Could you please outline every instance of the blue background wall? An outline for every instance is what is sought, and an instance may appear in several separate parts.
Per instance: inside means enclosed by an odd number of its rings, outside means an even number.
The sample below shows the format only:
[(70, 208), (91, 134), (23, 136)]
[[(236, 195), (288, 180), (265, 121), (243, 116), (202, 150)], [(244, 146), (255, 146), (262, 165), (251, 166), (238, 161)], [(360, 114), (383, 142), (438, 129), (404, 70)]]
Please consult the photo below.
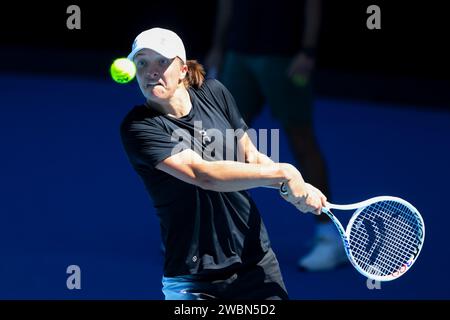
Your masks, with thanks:
[[(128, 85), (117, 85), (109, 79), (97, 80), (70, 77), (1, 75), (0, 79), (2, 156), (0, 160), (1, 190), (0, 213), (0, 299), (162, 299), (160, 280), (162, 269), (162, 257), (159, 247), (159, 227), (154, 210), (141, 182), (130, 166), (122, 149), (118, 130), (121, 119), (132, 105), (140, 103), (142, 98), (135, 82)], [(381, 290), (368, 290), (364, 278), (350, 266), (326, 273), (301, 273), (296, 270), (296, 259), (307, 250), (306, 244), (312, 235), (314, 222), (312, 216), (301, 214), (278, 196), (277, 192), (269, 189), (251, 190), (261, 210), (280, 261), (289, 292), (293, 299), (448, 299), (450, 280), (445, 270), (450, 267), (450, 260), (447, 245), (447, 226), (450, 221), (445, 205), (448, 188), (450, 155), (448, 151), (448, 139), (450, 132), (450, 115), (446, 112), (408, 106), (382, 105), (359, 101), (322, 99), (316, 100), (316, 130), (329, 166), (333, 201), (340, 203), (348, 203), (383, 194), (399, 196), (409, 200), (422, 212), (426, 225), (426, 242), (420, 257), (410, 272), (396, 281), (382, 284)], [(72, 264), (80, 266), (82, 290), (69, 291), (66, 286), (66, 268)], [(257, 120), (255, 128), (277, 129), (280, 125), (265, 111)], [(280, 144), (280, 161), (295, 163), (282, 130)]]
[[(141, 182), (129, 164), (120, 142), (119, 123), (132, 106), (143, 101), (136, 83), (117, 85), (109, 78), (108, 69), (113, 58), (126, 55), (134, 35), (145, 28), (158, 25), (174, 28), (186, 39), (191, 57), (202, 60), (210, 44), (214, 7), (213, 2), (201, 8), (178, 5), (179, 11), (164, 11), (164, 1), (153, 1), (145, 11), (129, 5), (120, 9), (124, 23), (118, 25), (112, 4), (79, 3), (82, 10), (82, 30), (78, 33), (65, 29), (66, 7), (72, 3), (13, 5), (1, 20), (0, 76), (0, 299), (162, 299), (161, 278), (163, 258), (160, 251), (159, 226), (152, 204)], [(420, 210), (426, 223), (426, 239), (423, 251), (411, 271), (398, 280), (382, 284), (380, 290), (368, 290), (365, 279), (349, 266), (327, 273), (302, 273), (296, 270), (297, 259), (308, 250), (307, 244), (313, 233), (314, 221), (312, 216), (301, 214), (278, 197), (276, 190), (256, 189), (251, 191), (261, 211), (279, 259), (288, 290), (292, 299), (450, 299), (450, 279), (446, 272), (450, 265), (450, 253), (447, 247), (447, 226), (450, 221), (445, 204), (449, 187), (450, 87), (446, 49), (443, 44), (447, 30), (439, 16), (446, 12), (433, 4), (418, 6), (380, 2), (385, 23), (380, 33), (369, 33), (365, 28), (365, 6), (373, 3), (354, 1), (339, 5), (328, 1), (318, 62), (317, 93), (315, 105), (315, 129), (329, 169), (333, 203), (349, 203), (384, 194), (406, 198)], [(68, 290), (66, 267), (77, 264), (81, 269), (81, 290)], [(254, 124), (254, 128), (277, 129), (281, 126), (270, 115), (266, 108)], [(295, 163), (284, 132), (280, 130), (280, 161)], [(188, 19), (182, 13), (191, 8)]]

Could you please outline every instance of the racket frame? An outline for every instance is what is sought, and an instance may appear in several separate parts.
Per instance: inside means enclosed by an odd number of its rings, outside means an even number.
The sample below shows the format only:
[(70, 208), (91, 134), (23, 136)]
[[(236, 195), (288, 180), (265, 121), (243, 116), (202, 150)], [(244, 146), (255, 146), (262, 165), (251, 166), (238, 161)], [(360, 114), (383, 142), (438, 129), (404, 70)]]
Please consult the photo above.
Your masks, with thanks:
[[(378, 196), (360, 202), (344, 205), (338, 205), (327, 202), (327, 206), (322, 208), (322, 212), (326, 214), (332, 221), (338, 230), (342, 240), (346, 255), (351, 263), (358, 272), (370, 279), (378, 281), (391, 281), (398, 278), (408, 271), (417, 259), (422, 249), (425, 238), (425, 225), (422, 217), (417, 209), (410, 203), (405, 200), (398, 197), (388, 196)], [(419, 221), (419, 224), (422, 226), (421, 231), (422, 231), (421, 240), (418, 250), (413, 259), (409, 260), (396, 271), (389, 275), (382, 276), (371, 274), (359, 267), (353, 257), (349, 241), (351, 228), (361, 211), (365, 209), (368, 206), (379, 201), (395, 201), (405, 206), (414, 212)], [(353, 214), (348, 223), (345, 230), (340, 221), (335, 216), (331, 211), (331, 209), (342, 210), (356, 210)], [(280, 193), (287, 196), (287, 189), (283, 182), (279, 189)]]
[[(391, 281), (398, 278), (408, 271), (417, 259), (422, 249), (425, 238), (425, 224), (418, 210), (410, 203), (400, 198), (391, 196), (377, 196), (361, 202), (345, 205), (338, 205), (330, 203), (327, 203), (327, 207), (322, 207), (322, 212), (326, 214), (330, 218), (337, 228), (341, 236), (346, 254), (349, 260), (356, 270), (366, 277), (373, 280), (380, 281)], [(351, 228), (361, 211), (365, 209), (368, 206), (379, 201), (394, 201), (402, 204), (415, 213), (422, 226), (422, 232), (421, 243), (415, 256), (396, 271), (389, 275), (382, 276), (371, 274), (367, 272), (358, 266), (353, 257), (349, 242)], [(340, 222), (331, 211), (330, 209), (345, 210), (352, 210), (356, 209), (349, 221), (345, 230)]]

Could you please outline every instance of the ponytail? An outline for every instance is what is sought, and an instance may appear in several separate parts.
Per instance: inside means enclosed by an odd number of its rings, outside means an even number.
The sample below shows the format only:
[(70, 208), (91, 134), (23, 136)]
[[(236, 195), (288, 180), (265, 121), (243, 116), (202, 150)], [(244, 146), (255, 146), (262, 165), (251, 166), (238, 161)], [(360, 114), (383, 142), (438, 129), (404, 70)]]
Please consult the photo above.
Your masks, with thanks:
[(186, 64), (188, 67), (188, 71), (183, 81), (186, 87), (189, 87), (198, 88), (202, 85), (204, 80), (205, 80), (205, 71), (202, 65), (195, 60), (187, 60)]

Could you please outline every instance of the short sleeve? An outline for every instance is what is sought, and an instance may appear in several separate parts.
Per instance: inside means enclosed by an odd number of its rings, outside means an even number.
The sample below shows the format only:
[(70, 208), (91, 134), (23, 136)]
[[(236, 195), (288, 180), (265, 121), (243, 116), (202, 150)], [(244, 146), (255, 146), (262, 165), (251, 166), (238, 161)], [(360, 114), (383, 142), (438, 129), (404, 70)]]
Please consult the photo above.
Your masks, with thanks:
[(209, 84), (212, 88), (212, 90), (216, 96), (220, 103), (224, 108), (228, 119), (234, 130), (241, 129), (245, 132), (248, 130), (248, 127), (240, 113), (234, 98), (227, 88), (219, 81), (214, 79), (215, 80), (209, 80)]
[(180, 142), (163, 129), (163, 127), (149, 121), (137, 120), (124, 120), (120, 130), (122, 142), (129, 159), (133, 166), (149, 166), (153, 169), (160, 162), (174, 154), (180, 147)]

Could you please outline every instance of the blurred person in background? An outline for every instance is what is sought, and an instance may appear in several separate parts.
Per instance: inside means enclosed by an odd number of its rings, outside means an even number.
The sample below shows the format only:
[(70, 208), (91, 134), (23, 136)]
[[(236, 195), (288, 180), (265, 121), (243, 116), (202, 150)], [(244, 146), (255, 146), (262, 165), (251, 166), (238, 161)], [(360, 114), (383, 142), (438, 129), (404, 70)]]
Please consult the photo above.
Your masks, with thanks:
[[(205, 59), (205, 64), (210, 77), (218, 77), (225, 86), (230, 90), (243, 117), (250, 125), (267, 102), (272, 114), (282, 125), (288, 137), (294, 156), (307, 180), (324, 192), (329, 198), (329, 190), (326, 165), (315, 136), (313, 125), (313, 102), (312, 79), (316, 61), (316, 52), (321, 21), (322, 0), (305, 0), (301, 1), (283, 0), (274, 1), (264, 0), (218, 0), (217, 5), (216, 23), (212, 45)], [(326, 215), (319, 215), (317, 219), (314, 241), (311, 250), (298, 260), (298, 268), (305, 271), (324, 271), (333, 269), (347, 261), (342, 243), (335, 227)]]

